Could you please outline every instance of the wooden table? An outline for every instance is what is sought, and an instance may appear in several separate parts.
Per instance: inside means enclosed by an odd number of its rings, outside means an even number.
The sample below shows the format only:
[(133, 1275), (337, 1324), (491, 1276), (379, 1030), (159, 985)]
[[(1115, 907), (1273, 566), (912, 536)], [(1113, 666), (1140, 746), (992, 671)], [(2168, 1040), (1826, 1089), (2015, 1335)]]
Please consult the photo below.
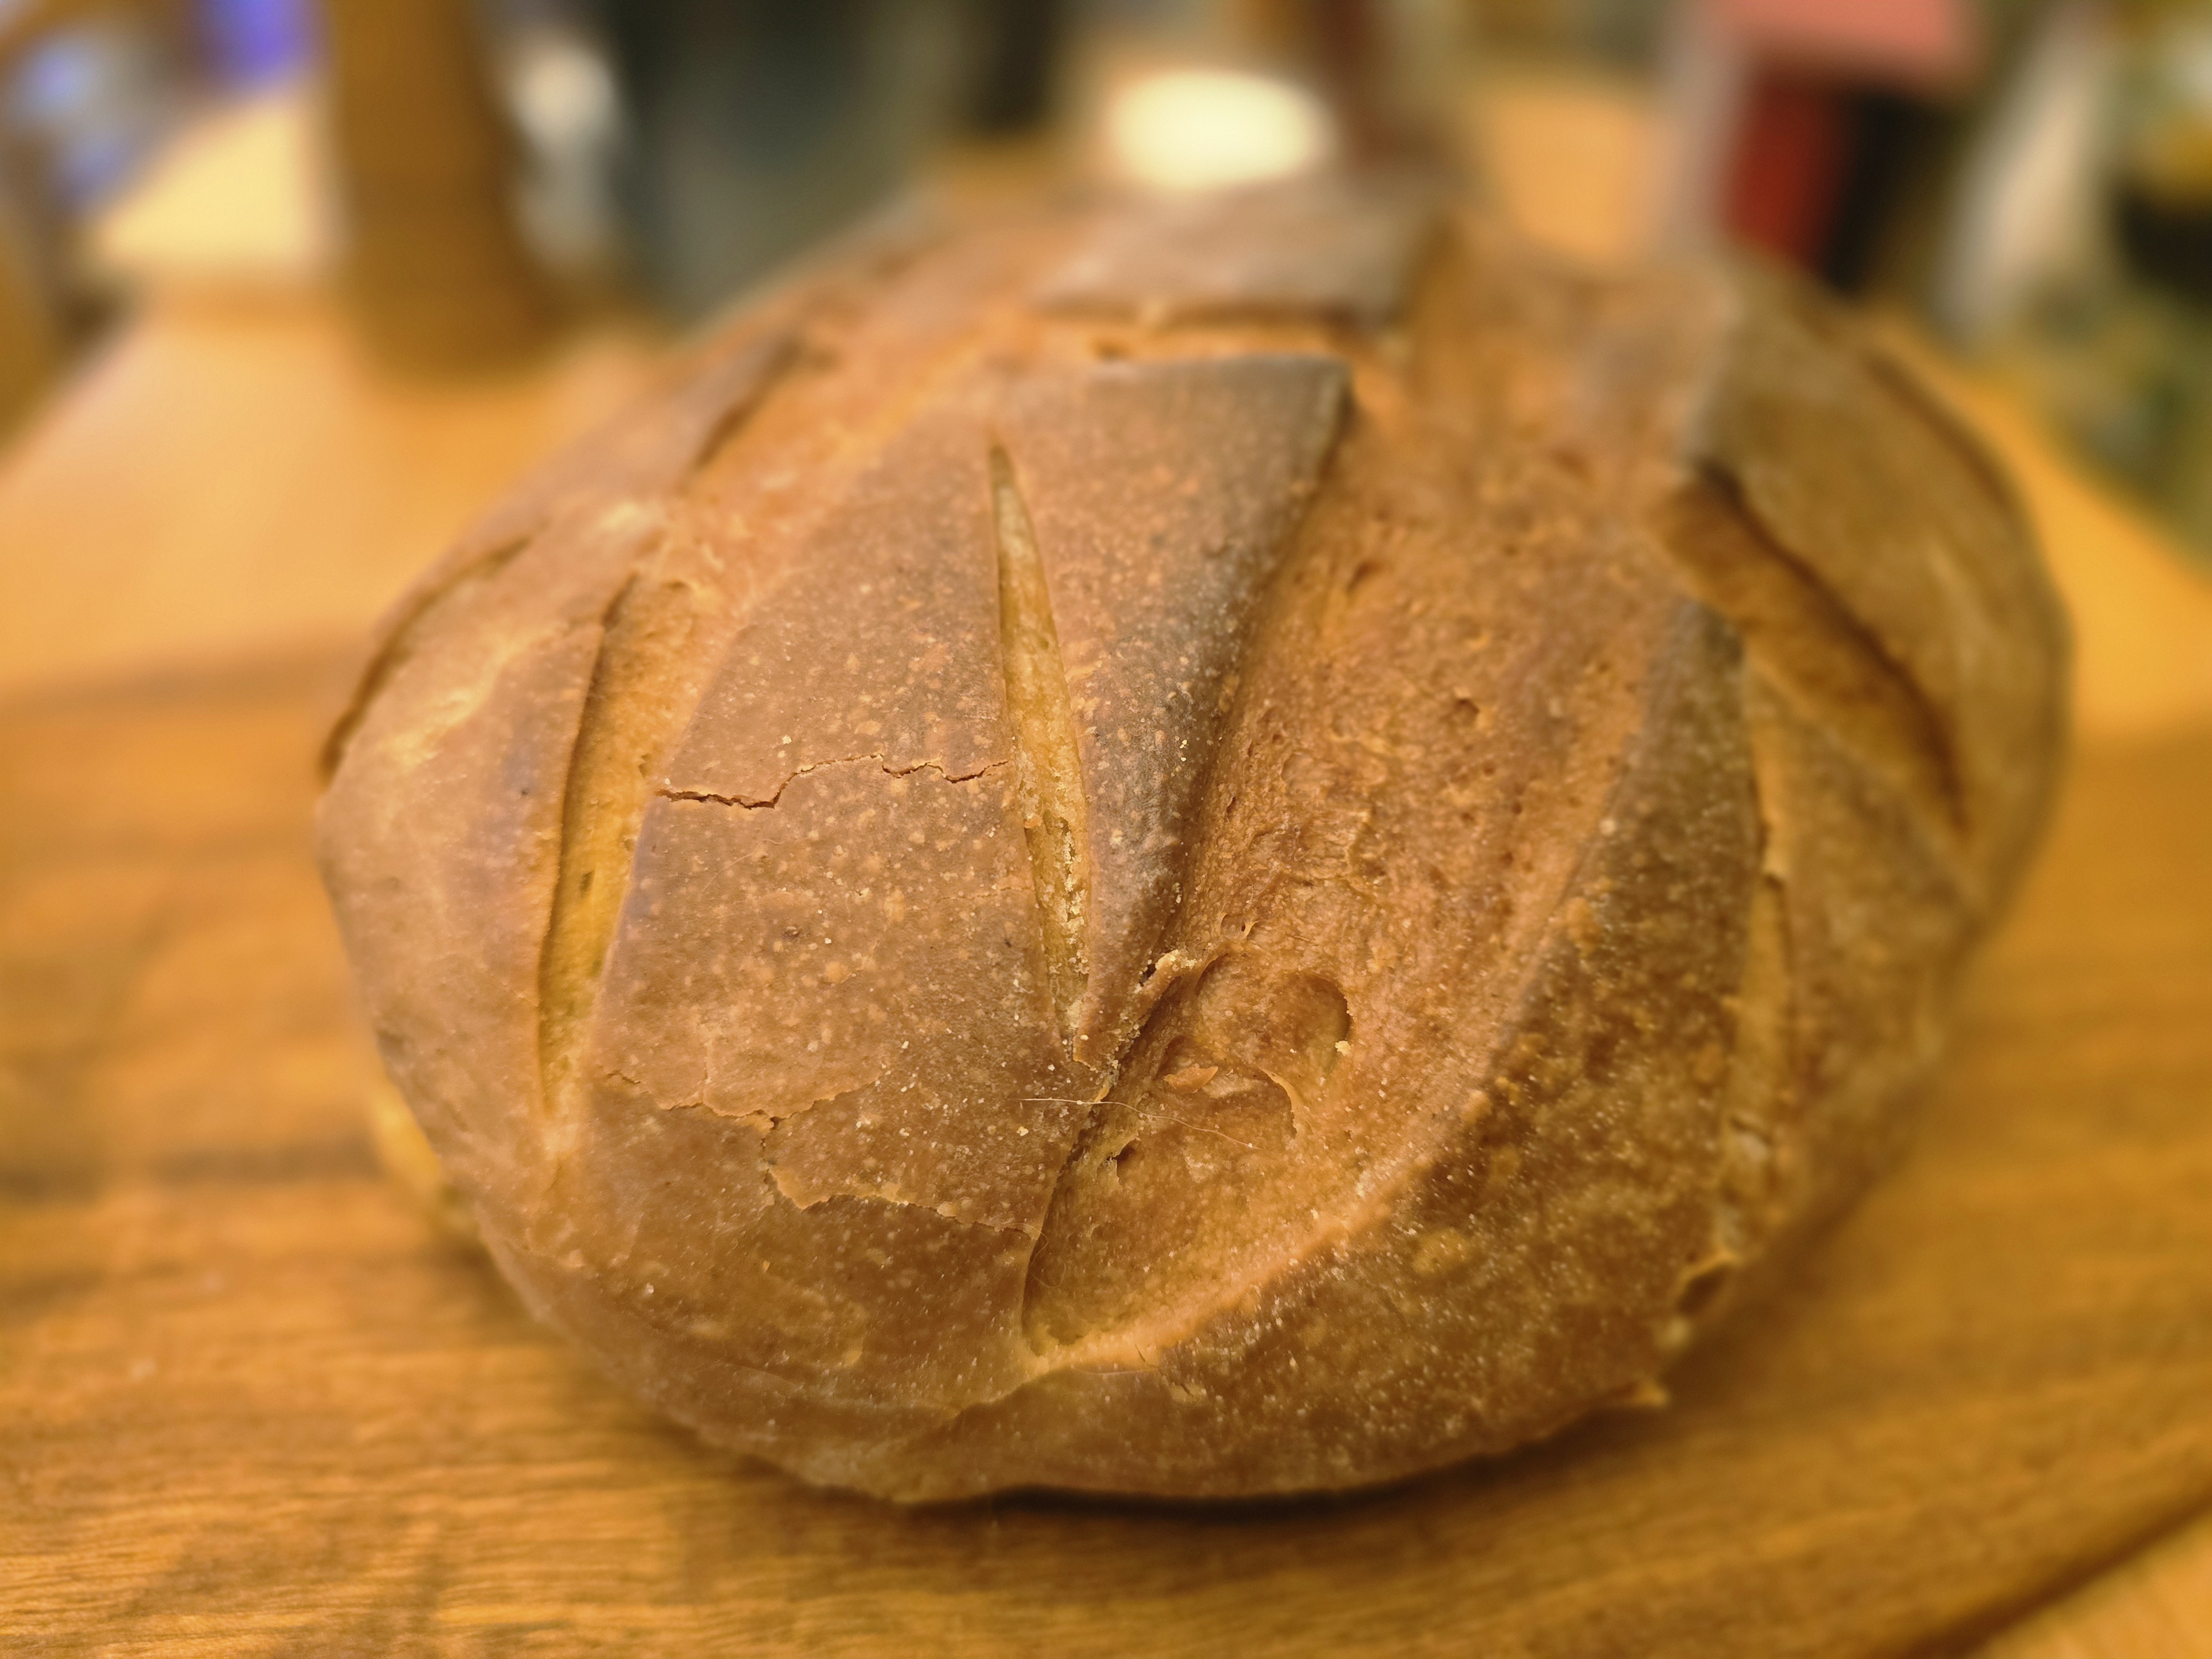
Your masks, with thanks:
[(42, 1653), (691, 1652), (1829, 1654), (1957, 1650), (2126, 1557), (2081, 1598), (1998, 1640), (2004, 1659), (2144, 1659), (2212, 1653), (2212, 1528), (2140, 1553), (2212, 1498), (2212, 594), (2138, 521), (2059, 465), (2001, 398), (1954, 377), (1950, 388), (2021, 471), (2081, 628), (2082, 754), (2051, 853), (1971, 997), (1960, 1049), (1914, 1156), (1812, 1266), (1802, 1289), (1692, 1360), (1667, 1413), (1610, 1420), (1529, 1455), (1348, 1504), (1199, 1515), (1018, 1502), (916, 1517), (808, 1492), (702, 1450), (636, 1413), (521, 1316), (483, 1264), (432, 1230), (376, 1170), (361, 1114), (374, 1076), (305, 852), (306, 757), (344, 678), (346, 641), (478, 498), (644, 378), (647, 346), (608, 335), (506, 381), (437, 389), (388, 381), (361, 362), (319, 301), (246, 311), (179, 304), (144, 317), (0, 469), (0, 1647)]
[(83, 367), (67, 395), (0, 460), (0, 690), (163, 664), (213, 663), (311, 638), (348, 643), (474, 510), (539, 456), (605, 417), (642, 386), (659, 343), (640, 327), (605, 326), (567, 344), (538, 366), (500, 376), (442, 382), (396, 377), (375, 366), (319, 293), (270, 294), (234, 301), (194, 290), (161, 297)]

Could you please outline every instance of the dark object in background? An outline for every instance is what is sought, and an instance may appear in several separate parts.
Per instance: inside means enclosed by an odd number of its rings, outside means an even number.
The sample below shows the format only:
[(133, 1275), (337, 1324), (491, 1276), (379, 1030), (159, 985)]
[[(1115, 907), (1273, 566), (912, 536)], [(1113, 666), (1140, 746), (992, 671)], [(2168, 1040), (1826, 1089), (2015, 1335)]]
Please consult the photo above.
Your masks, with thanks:
[(1344, 156), (1356, 166), (1435, 161), (1451, 153), (1451, 118), (1435, 95), (1438, 81), (1448, 76), (1465, 32), (1441, 15), (1445, 9), (1395, 6), (1383, 0), (1238, 0), (1233, 9), (1241, 44), (1295, 79), (1308, 82), (1327, 99)]
[(2123, 179), (2114, 192), (2113, 219), (2119, 242), (2132, 270), (2177, 296), (2201, 307), (2212, 306), (2212, 195), (2193, 198), (2147, 187), (2137, 181)]
[(2143, 280), (2201, 309), (2212, 301), (2212, 13), (2200, 7), (2178, 14), (2167, 27), (2146, 31), (2134, 45), (2107, 94), (2114, 131), (2110, 212), (2112, 227), (2130, 268)]
[(122, 188), (172, 130), (190, 101), (195, 38), (184, 0), (112, 0), (101, 5), (36, 4), (0, 4), (0, 428), (27, 413), (113, 315), (112, 298), (82, 270), (79, 252), (84, 223)]
[(1720, 233), (1764, 249), (1853, 295), (1879, 286), (1911, 286), (1908, 267), (1922, 258), (1958, 133), (1960, 110), (1983, 73), (1996, 30), (1966, 0), (1892, 0), (1879, 8), (1852, 0), (1686, 0), (1676, 8), (1667, 68), (1674, 118), (1686, 136), (1668, 189), (1674, 236), (1698, 242)]
[(1942, 108), (1906, 93), (1864, 88), (1812, 74), (1777, 71), (1762, 75), (1747, 97), (1729, 185), (1727, 227), (1737, 238), (1786, 258), (1846, 295), (1865, 291), (1917, 183), (1943, 153), (1949, 125)]
[(191, 41), (185, 21), (167, 7), (140, 11), (90, 12), (35, 31), (0, 66), (0, 123), (10, 148), (35, 156), (43, 189), (58, 211), (75, 217), (112, 197), (173, 128), (185, 102)]
[(326, 0), (332, 130), (349, 228), (348, 286), (360, 320), (377, 349), (392, 361), (429, 370), (482, 367), (518, 358), (549, 339), (557, 320), (556, 300), (520, 231), (514, 214), (519, 149), (495, 95), (471, 0)]
[(1848, 295), (1863, 294), (1875, 275), (1897, 226), (1911, 218), (1913, 202), (1931, 176), (1942, 171), (1954, 142), (1954, 118), (1950, 112), (1919, 99), (1892, 91), (1859, 93), (1851, 110), (1853, 143), (1817, 270), (1832, 288)]
[(2199, 3), (2120, 15), (2087, 0), (2053, 7), (2023, 46), (1978, 142), (1973, 175), (1980, 202), (1998, 206), (1962, 222), (1943, 319), (1957, 334), (1990, 348), (2005, 378), (2084, 457), (2158, 513), (2200, 558), (2212, 559), (2212, 12)]
[(980, 135), (1000, 137), (1025, 133), (1042, 125), (1052, 111), (1059, 62), (1066, 40), (1069, 7), (1065, 0), (971, 0), (969, 29), (970, 65), (963, 113), (967, 128)]
[[(949, 124), (957, 95), (965, 7), (955, 0), (596, 0), (592, 12), (611, 54), (630, 131), (618, 195), (642, 276), (659, 302), (682, 318), (696, 318), (789, 258), (888, 198), (904, 183), (915, 155)], [(1004, 110), (1018, 114), (1023, 100), (1001, 88)]]
[(2112, 205), (2112, 216), (2131, 270), (2183, 298), (2203, 305), (2212, 305), (2212, 201), (2175, 201), (2122, 185)]
[(0, 434), (4, 434), (36, 402), (58, 375), (66, 356), (67, 338), (64, 311), (40, 242), (34, 237), (19, 205), (12, 201), (4, 174), (0, 174)]
[(1762, 75), (1747, 94), (1738, 125), (1728, 187), (1724, 223), (1735, 237), (1808, 270), (1816, 265), (1844, 159), (1847, 139), (1843, 93), (1826, 82), (1802, 74)]

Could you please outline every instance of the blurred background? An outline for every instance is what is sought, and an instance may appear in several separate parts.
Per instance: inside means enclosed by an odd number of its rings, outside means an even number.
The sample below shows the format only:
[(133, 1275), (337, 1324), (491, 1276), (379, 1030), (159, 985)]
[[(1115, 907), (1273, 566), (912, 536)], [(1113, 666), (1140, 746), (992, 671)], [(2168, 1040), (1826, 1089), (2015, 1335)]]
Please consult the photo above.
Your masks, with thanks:
[(922, 196), (966, 205), (1084, 185), (1184, 192), (1418, 151), (1463, 170), (1505, 215), (1569, 258), (1601, 264), (1731, 240), (1758, 246), (1869, 308), (1927, 359), (1954, 367), (2130, 504), (2179, 556), (2212, 562), (2212, 0), (0, 0), (0, 550), (11, 621), (0, 624), (0, 684), (135, 657), (172, 635), (221, 648), (272, 627), (356, 629), (506, 477), (633, 395), (667, 344), (842, 228)]
[[(373, 1505), (349, 1555), (300, 1518), (299, 1492), (344, 1495), (381, 1415), (348, 1441), (322, 1382), (393, 1393), (398, 1360), (324, 1366), (387, 1303), (401, 1243), (349, 1265), (321, 1220), (358, 1125), (367, 1060), (305, 849), (311, 754), (375, 616), (511, 478), (649, 389), (674, 345), (847, 228), (926, 202), (977, 213), (1061, 190), (1191, 192), (1413, 155), (1445, 164), (1559, 259), (1599, 268), (1737, 243), (1794, 265), (1856, 305), (2003, 457), (2036, 523), (2076, 628), (2077, 823), (1983, 1042), (2068, 1063), (2004, 1085), (2052, 1091), (2029, 1126), (2097, 1179), (2124, 1165), (2049, 1127), (2094, 1104), (2123, 1154), (2166, 1166), (2145, 1101), (2211, 1099), (2203, 817), (2212, 721), (2212, 0), (0, 0), (0, 1134), (51, 1246), (16, 1247), (48, 1369), (18, 1368), (41, 1425), (62, 1420), (60, 1376), (99, 1402), (79, 1462), (39, 1473), (40, 1493), (124, 1492), (52, 1571), (110, 1613), (257, 1594), (270, 1582), (250, 1536), (173, 1495), (220, 1489), (254, 1456), (216, 1436), (239, 1413), (279, 1397), (324, 1456), (236, 1489), (364, 1584), (400, 1581)], [(2212, 1522), (2114, 1588), (2086, 1624), (1990, 1650), (2012, 1659), (2212, 1653)], [(2185, 1377), (2190, 1347), (2160, 1327), (2021, 1397), (2051, 1422), (2096, 1406), (2093, 1374)], [(2154, 1205), (2112, 1232), (2146, 1281), (2193, 1237)], [(276, 1330), (317, 1372), (298, 1396), (252, 1391)], [(132, 1529), (163, 1535), (144, 1596), (109, 1594)], [(184, 1261), (236, 1304), (237, 1347), (208, 1336)], [(423, 1515), (413, 1468), (388, 1533), (459, 1549)], [(1991, 1477), (1994, 1508), (2054, 1480), (2037, 1463)], [(1915, 1516), (1872, 1509), (1845, 1518), (1915, 1545)], [(453, 1409), (423, 1415), (453, 1445), (485, 1421)], [(2194, 1479), (2179, 1436), (2155, 1443), (2176, 1483)], [(142, 1329), (182, 1331), (159, 1372)], [(669, 1515), (710, 1513), (692, 1487)]]

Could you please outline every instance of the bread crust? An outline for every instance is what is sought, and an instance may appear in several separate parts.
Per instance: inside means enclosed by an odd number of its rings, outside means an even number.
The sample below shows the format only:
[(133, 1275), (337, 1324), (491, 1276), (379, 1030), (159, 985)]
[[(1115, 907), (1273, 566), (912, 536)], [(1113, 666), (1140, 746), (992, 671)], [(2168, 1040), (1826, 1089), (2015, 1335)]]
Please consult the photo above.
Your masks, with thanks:
[(1604, 1405), (1652, 1400), (1668, 1360), (1876, 1172), (1936, 1055), (1958, 969), (2017, 879), (2047, 806), (2063, 734), (2063, 624), (2016, 507), (1978, 450), (1877, 349), (1779, 277), (1697, 265), (1601, 280), (1552, 267), (1431, 190), (1297, 185), (1182, 209), (1069, 208), (860, 250), (733, 321), (651, 403), (497, 508), (398, 609), (328, 757), (323, 866), (384, 1058), (505, 1273), (627, 1389), (705, 1435), (822, 1482), (917, 1501), (1030, 1486), (1209, 1498), (1354, 1487), (1527, 1442)]

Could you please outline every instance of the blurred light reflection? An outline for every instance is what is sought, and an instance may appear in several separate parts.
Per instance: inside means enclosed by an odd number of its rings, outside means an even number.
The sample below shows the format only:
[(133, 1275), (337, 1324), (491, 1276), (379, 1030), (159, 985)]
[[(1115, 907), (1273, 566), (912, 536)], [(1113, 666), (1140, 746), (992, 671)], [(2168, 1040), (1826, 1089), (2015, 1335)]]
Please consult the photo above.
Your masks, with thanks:
[(1319, 167), (1335, 155), (1338, 138), (1328, 110), (1316, 96), (1286, 81), (1257, 74), (1202, 69), (1180, 69), (1146, 75), (1115, 93), (1106, 112), (1107, 146), (1115, 168), (1128, 183), (1165, 192), (1199, 192), (1288, 176)]

